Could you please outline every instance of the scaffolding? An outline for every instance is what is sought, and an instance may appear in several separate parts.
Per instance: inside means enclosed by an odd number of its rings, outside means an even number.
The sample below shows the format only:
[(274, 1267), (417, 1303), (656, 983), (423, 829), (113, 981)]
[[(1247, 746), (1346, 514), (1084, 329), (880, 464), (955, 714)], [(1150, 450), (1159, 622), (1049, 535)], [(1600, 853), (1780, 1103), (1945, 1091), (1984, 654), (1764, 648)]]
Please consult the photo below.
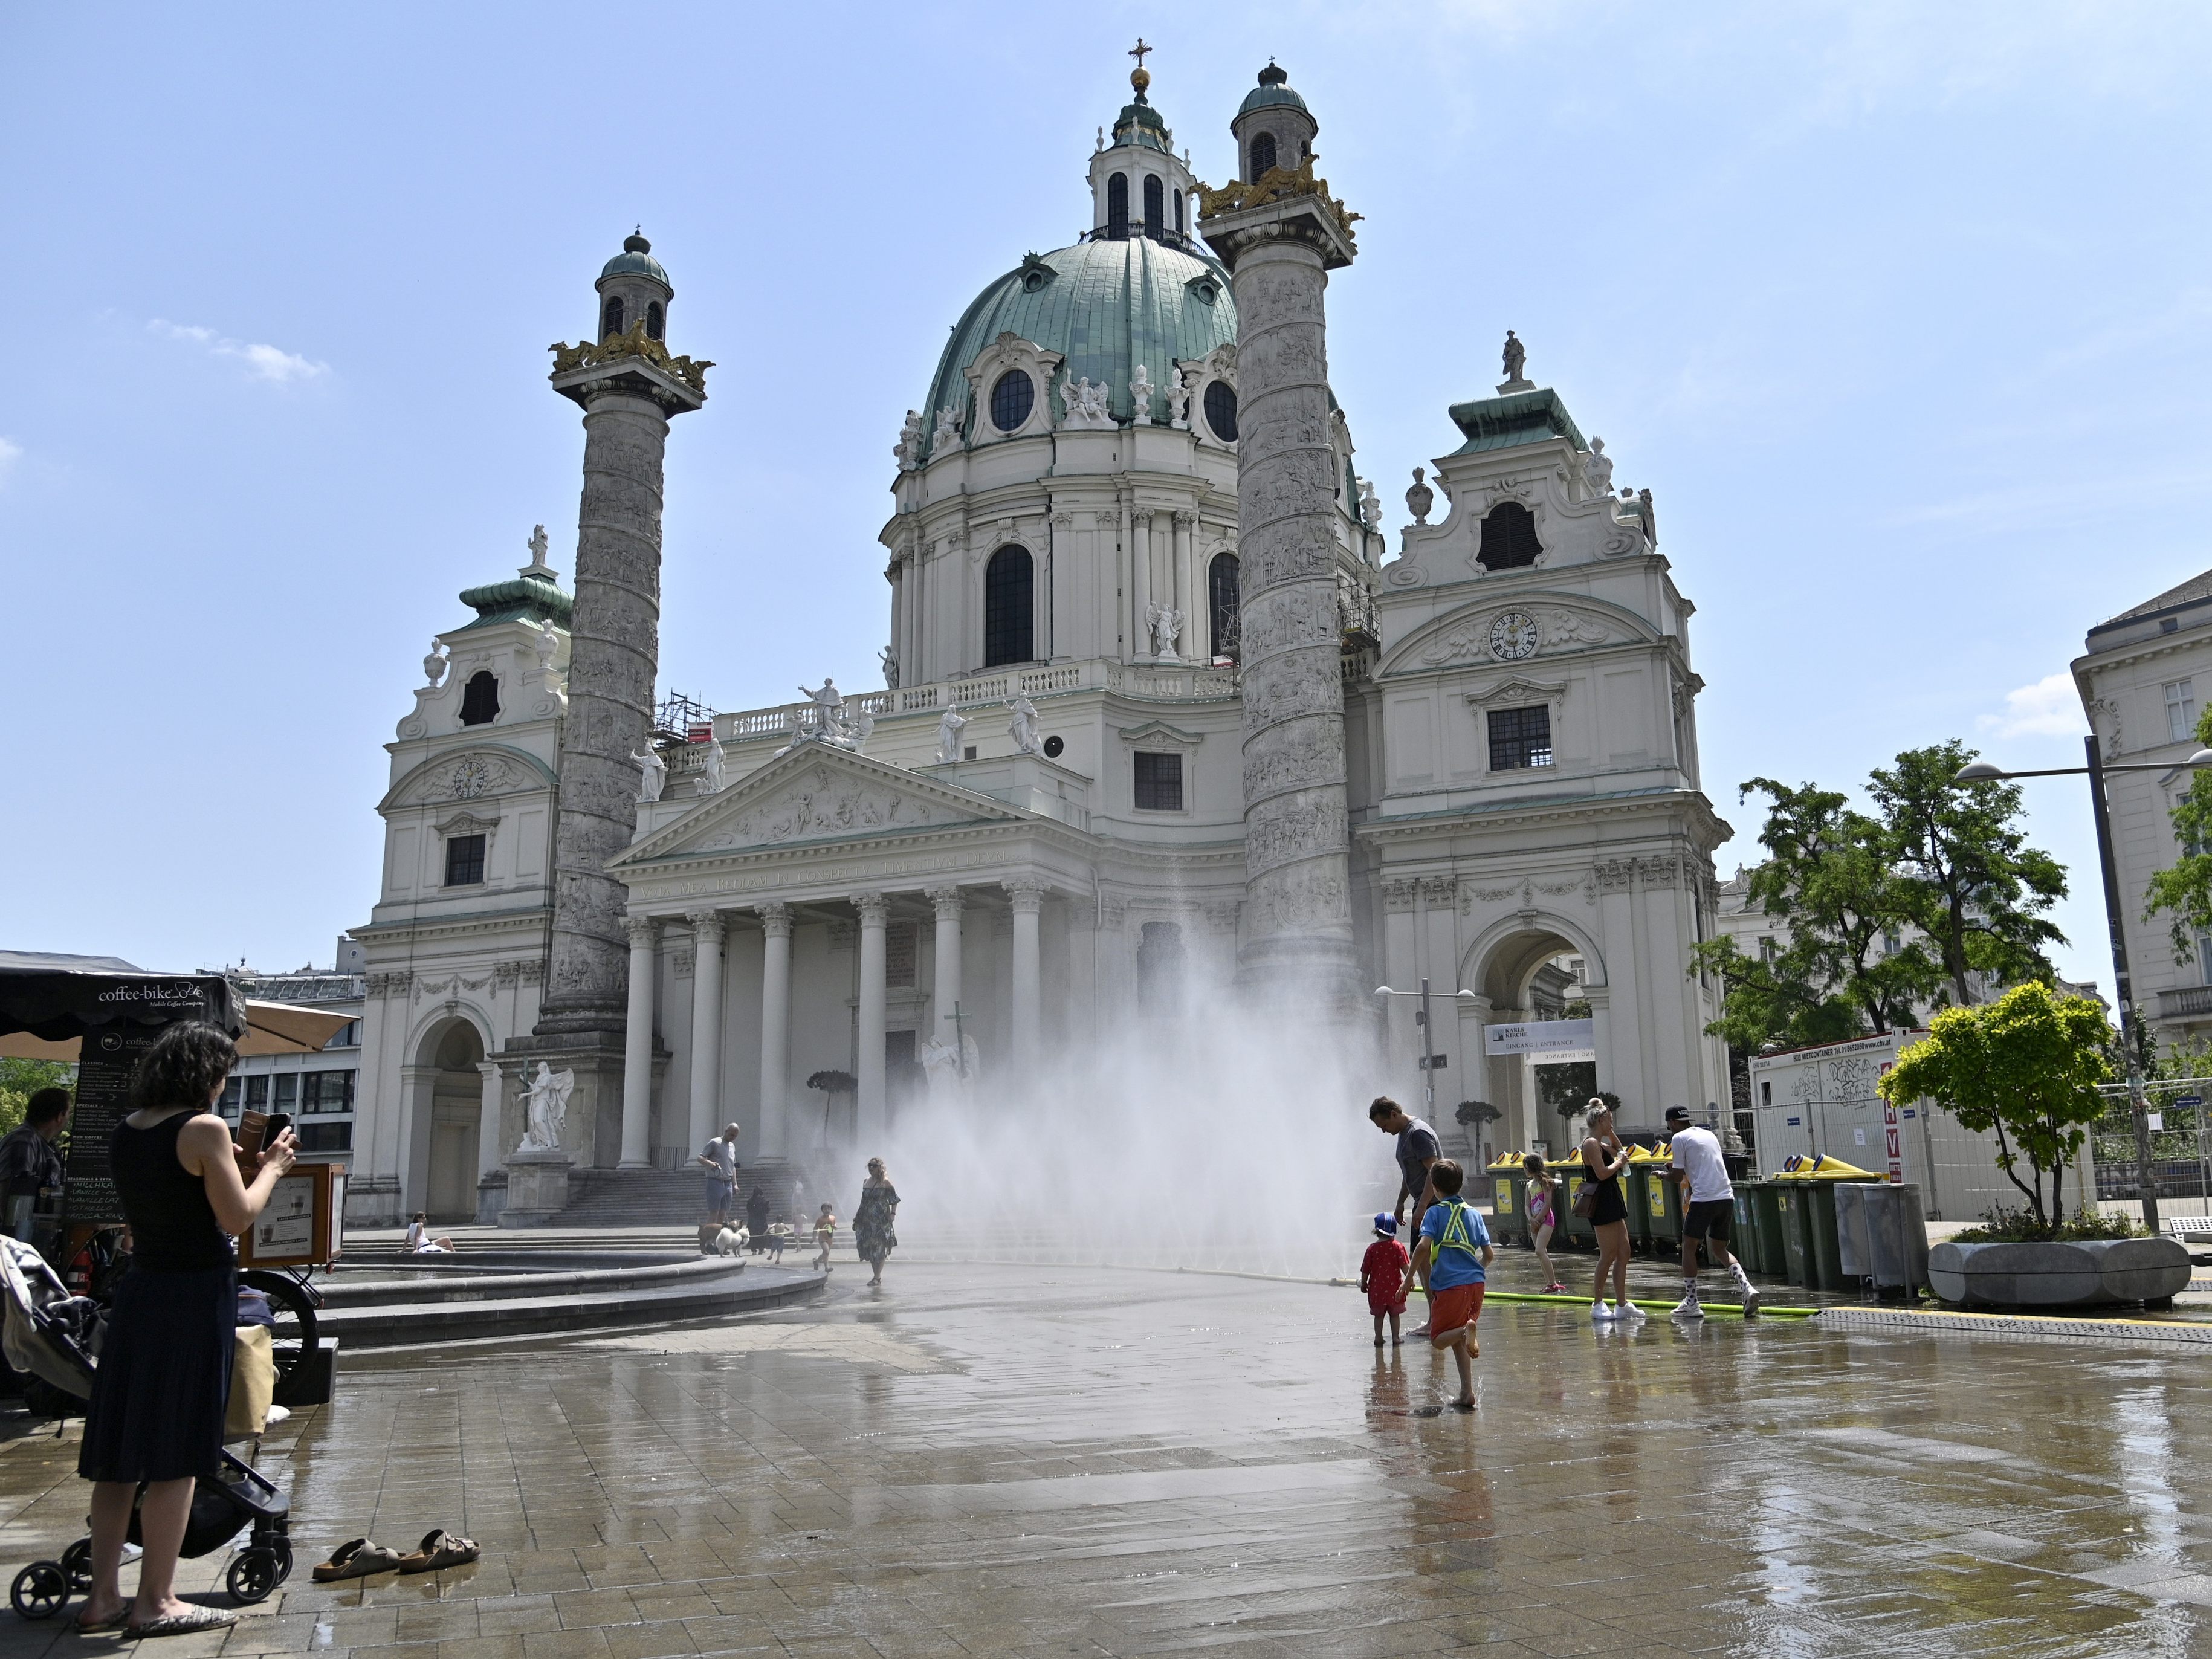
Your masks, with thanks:
[(715, 711), (702, 701), (680, 693), (671, 692), (659, 702), (654, 715), (653, 741), (657, 744), (677, 744), (708, 741)]

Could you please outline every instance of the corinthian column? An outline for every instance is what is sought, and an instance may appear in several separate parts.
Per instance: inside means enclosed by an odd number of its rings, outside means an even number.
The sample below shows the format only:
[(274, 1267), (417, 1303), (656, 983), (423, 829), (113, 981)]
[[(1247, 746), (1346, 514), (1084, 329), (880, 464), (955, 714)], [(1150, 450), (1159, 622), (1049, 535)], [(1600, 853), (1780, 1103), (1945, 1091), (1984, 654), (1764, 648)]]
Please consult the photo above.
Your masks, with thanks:
[(887, 901), (879, 891), (854, 894), (853, 902), (859, 917), (859, 1000), (857, 1024), (857, 1129), (864, 1148), (878, 1141), (887, 1127), (886, 1060)]
[(719, 1106), (724, 943), (726, 922), (721, 913), (709, 909), (690, 913), (687, 917), (695, 936), (694, 995), (690, 1060), (690, 1152), (696, 1155), (722, 1127)]
[(961, 1029), (951, 1019), (961, 998), (963, 890), (956, 884), (926, 890), (935, 912), (934, 985), (935, 1030), (927, 1034), (960, 1048)]
[(788, 904), (772, 902), (757, 907), (763, 930), (763, 958), (757, 1138), (756, 1143), (760, 1158), (780, 1158), (785, 1155), (785, 1131), (788, 1106), (792, 919)]
[(1004, 884), (1012, 904), (1012, 941), (1011, 968), (1011, 1054), (1013, 1076), (1024, 1085), (1033, 1080), (1041, 1061), (1041, 976), (1040, 914), (1045, 884), (1034, 879), (1016, 879)]
[(621, 1108), (620, 1169), (643, 1170), (650, 1167), (651, 1087), (653, 1024), (654, 963), (659, 938), (659, 924), (649, 917), (630, 916), (625, 921), (629, 947), (627, 1020), (625, 1024), (623, 1091)]
[(1148, 508), (1132, 511), (1130, 520), (1131, 591), (1137, 639), (1134, 661), (1151, 661), (1153, 653), (1151, 629), (1151, 530), (1153, 515)]

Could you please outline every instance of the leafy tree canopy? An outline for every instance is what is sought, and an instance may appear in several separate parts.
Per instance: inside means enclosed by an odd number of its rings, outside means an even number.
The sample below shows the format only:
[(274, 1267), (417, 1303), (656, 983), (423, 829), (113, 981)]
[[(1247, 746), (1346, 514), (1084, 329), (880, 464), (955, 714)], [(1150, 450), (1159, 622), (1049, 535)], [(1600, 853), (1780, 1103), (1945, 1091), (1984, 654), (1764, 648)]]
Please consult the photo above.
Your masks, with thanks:
[(73, 1067), (64, 1063), (6, 1058), (0, 1058), (0, 1135), (12, 1131), (23, 1122), (29, 1096), (41, 1089), (52, 1086), (71, 1086)]
[[(2153, 875), (2147, 891), (2143, 920), (2152, 921), (2162, 912), (2169, 915), (2171, 938), (2178, 960), (2185, 963), (2195, 959), (2197, 939), (2212, 932), (2212, 768), (2195, 773), (2189, 792), (2173, 807), (2170, 818), (2182, 854), (2172, 866)], [(2199, 719), (2196, 734), (2199, 745), (2212, 745), (2212, 706)]]

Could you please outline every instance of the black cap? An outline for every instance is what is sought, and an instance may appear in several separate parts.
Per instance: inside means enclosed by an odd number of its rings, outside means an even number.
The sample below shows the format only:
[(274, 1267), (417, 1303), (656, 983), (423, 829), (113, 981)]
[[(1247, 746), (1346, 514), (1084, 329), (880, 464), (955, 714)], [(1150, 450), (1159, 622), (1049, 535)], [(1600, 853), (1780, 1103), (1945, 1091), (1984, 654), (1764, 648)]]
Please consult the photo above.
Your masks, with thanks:
[(1687, 1108), (1680, 1104), (1668, 1108), (1665, 1115), (1666, 1122), (1672, 1123), (1679, 1121), (1686, 1122), (1691, 1121), (1692, 1114)]

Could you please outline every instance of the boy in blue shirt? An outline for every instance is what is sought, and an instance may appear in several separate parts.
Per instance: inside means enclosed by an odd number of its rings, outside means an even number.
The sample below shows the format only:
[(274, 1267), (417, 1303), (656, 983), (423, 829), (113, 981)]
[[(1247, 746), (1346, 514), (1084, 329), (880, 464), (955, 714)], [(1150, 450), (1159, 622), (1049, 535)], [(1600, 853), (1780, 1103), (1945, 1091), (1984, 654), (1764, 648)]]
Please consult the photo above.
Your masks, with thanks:
[(1480, 1353), (1474, 1333), (1486, 1287), (1486, 1269), (1495, 1255), (1482, 1215), (1461, 1199), (1464, 1174), (1455, 1160), (1440, 1159), (1430, 1167), (1435, 1200), (1420, 1221), (1420, 1239), (1412, 1258), (1411, 1273), (1417, 1276), (1425, 1270), (1429, 1297), (1431, 1340), (1434, 1346), (1451, 1350), (1460, 1374), (1461, 1395), (1452, 1403), (1462, 1411), (1475, 1406), (1472, 1381), (1472, 1360)]

